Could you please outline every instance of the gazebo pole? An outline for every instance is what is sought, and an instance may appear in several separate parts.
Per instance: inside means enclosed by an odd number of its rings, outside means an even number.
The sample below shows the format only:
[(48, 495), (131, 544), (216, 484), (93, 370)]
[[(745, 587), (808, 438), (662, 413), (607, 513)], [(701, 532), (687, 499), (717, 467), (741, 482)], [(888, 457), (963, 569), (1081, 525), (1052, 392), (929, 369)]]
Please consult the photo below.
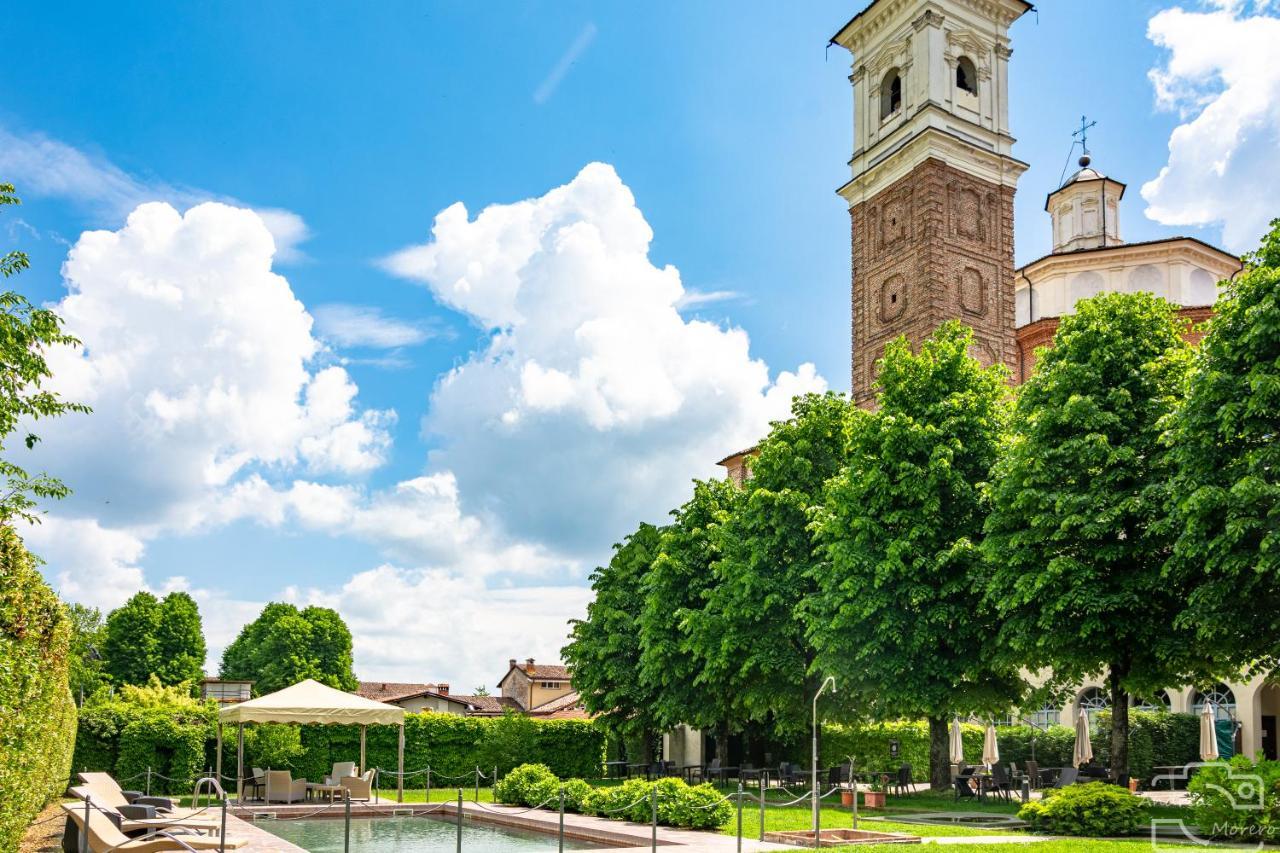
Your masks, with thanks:
[(366, 762), (366, 725), (361, 725), (360, 730), (359, 770), (357, 774), (362, 774), (367, 771)]
[(222, 782), (222, 743), (223, 729), (221, 721), (217, 722), (216, 737), (215, 775), (220, 786)]
[(236, 784), (237, 800), (239, 805), (243, 805), (242, 785), (243, 775), (243, 723), (238, 723), (237, 740), (237, 780)]
[(403, 722), (399, 727), (398, 743), (397, 790), (397, 803), (403, 803), (404, 761), (405, 734)]

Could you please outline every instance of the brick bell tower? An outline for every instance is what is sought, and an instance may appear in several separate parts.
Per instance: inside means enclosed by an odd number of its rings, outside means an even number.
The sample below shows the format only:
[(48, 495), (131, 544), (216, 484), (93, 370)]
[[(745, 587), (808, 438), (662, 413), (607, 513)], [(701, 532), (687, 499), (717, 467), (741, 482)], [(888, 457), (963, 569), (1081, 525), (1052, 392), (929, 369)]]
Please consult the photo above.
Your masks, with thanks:
[(888, 341), (904, 334), (916, 345), (947, 319), (958, 319), (975, 330), (974, 355), (986, 364), (1003, 362), (1016, 369), (1013, 245), (1013, 198), (1017, 181), (1027, 165), (1012, 157), (1008, 118), (1008, 27), (1033, 6), (1023, 0), (874, 0), (830, 40), (851, 52), (854, 111), (852, 179), (837, 191), (849, 204), (852, 228), (852, 390), (859, 405), (872, 405), (876, 363)]

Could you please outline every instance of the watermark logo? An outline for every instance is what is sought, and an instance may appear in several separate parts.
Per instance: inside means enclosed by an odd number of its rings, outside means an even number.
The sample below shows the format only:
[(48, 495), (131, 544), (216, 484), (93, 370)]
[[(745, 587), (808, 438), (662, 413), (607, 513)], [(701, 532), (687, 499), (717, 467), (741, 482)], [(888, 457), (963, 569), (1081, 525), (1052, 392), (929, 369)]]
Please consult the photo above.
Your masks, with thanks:
[[(1265, 807), (1265, 787), (1262, 778), (1256, 774), (1240, 771), (1225, 762), (1190, 762), (1174, 773), (1156, 775), (1152, 781), (1152, 790), (1159, 790), (1162, 782), (1172, 791), (1179, 782), (1185, 787), (1193, 772), (1206, 768), (1227, 771), (1222, 783), (1208, 782), (1201, 787), (1205, 793), (1213, 795), (1233, 811), (1245, 813), (1260, 811)], [(1267, 841), (1275, 840), (1277, 832), (1273, 827), (1247, 826), (1224, 823), (1206, 827), (1189, 826), (1181, 818), (1154, 818), (1150, 827), (1152, 849), (1158, 851), (1184, 851), (1188, 842), (1200, 845), (1211, 844), (1210, 838), (1225, 839), (1239, 843), (1256, 843), (1256, 847), (1239, 849), (1261, 849)]]

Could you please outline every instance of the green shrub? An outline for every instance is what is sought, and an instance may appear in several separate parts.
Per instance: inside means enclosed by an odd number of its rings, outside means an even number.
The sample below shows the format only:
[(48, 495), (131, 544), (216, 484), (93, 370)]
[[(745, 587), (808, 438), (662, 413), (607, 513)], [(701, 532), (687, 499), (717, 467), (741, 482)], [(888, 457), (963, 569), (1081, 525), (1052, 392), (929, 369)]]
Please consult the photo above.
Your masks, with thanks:
[(584, 813), (584, 805), (594, 790), (590, 784), (581, 778), (572, 778), (563, 783), (565, 797), (564, 804), (566, 812)]
[(1022, 806), (1018, 813), (1019, 818), (1028, 822), (1035, 831), (1074, 836), (1118, 836), (1135, 834), (1145, 823), (1150, 802), (1118, 786), (1103, 782), (1090, 782), (1047, 791), (1041, 800), (1030, 802)]
[(75, 707), (68, 686), (70, 625), (63, 606), (36, 570), (36, 562), (12, 528), (0, 525), (0, 793), (0, 850), (16, 850), (28, 824), (46, 803), (65, 791), (69, 780), (76, 725)]
[[(1140, 711), (1134, 710), (1130, 712), (1129, 760), (1131, 777), (1140, 780), (1150, 780), (1155, 766), (1178, 766), (1199, 760), (1199, 718), (1197, 714)], [(1096, 716), (1095, 727), (1099, 734), (1094, 739), (1096, 761), (1105, 766), (1110, 760), (1109, 732), (1111, 721), (1110, 711), (1102, 711)]]
[(734, 807), (712, 784), (706, 783), (691, 787), (681, 783), (674, 801), (659, 800), (659, 822), (670, 826), (693, 829), (716, 829), (727, 823), (734, 814)]
[[(845, 763), (852, 754), (859, 767), (879, 769), (904, 763), (912, 764), (913, 780), (922, 782), (929, 780), (929, 738), (927, 722), (921, 721), (898, 721), (853, 725), (825, 724), (822, 729), (820, 766), (827, 767)], [(966, 754), (972, 763), (977, 763), (981, 756), (984, 733), (983, 727), (966, 723), (962, 727), (962, 735)], [(896, 759), (890, 758), (890, 740), (898, 740), (900, 753)], [(808, 764), (808, 758), (802, 758), (803, 763)]]
[(554, 788), (558, 790), (560, 780), (543, 764), (524, 764), (514, 769), (500, 780), (494, 788), (494, 798), (499, 802), (513, 805), (536, 806), (546, 799), (547, 792)]
[(1202, 766), (1192, 777), (1188, 785), (1194, 819), (1201, 835), (1252, 842), (1280, 840), (1280, 761), (1253, 762), (1243, 756), (1235, 756), (1227, 764)]

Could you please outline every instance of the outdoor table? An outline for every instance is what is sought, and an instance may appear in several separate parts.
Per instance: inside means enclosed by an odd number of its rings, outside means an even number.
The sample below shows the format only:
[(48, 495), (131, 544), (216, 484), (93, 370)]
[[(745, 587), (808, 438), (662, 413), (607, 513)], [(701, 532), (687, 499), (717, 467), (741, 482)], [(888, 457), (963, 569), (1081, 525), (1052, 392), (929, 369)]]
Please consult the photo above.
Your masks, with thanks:
[(328, 785), (321, 783), (314, 783), (308, 782), (306, 785), (306, 795), (309, 800), (314, 793), (317, 797), (327, 795), (330, 802), (332, 803), (336, 797), (342, 793), (344, 789), (341, 785)]
[(1166, 776), (1168, 779), (1170, 790), (1176, 790), (1176, 783), (1180, 777), (1185, 780), (1187, 776), (1187, 769), (1185, 765), (1153, 766), (1153, 791), (1159, 783), (1157, 781), (1160, 776)]
[(627, 770), (628, 762), (624, 761), (609, 761), (604, 764), (606, 771), (606, 778), (623, 778)]
[[(700, 764), (682, 765), (680, 771), (687, 784), (693, 784), (694, 771), (698, 772), (699, 778), (705, 775), (704, 767)], [(708, 781), (704, 779), (703, 781)]]
[(651, 765), (646, 763), (632, 763), (627, 765), (627, 777), (631, 778), (638, 775), (639, 773), (643, 773), (645, 779), (649, 781), (651, 772)]

